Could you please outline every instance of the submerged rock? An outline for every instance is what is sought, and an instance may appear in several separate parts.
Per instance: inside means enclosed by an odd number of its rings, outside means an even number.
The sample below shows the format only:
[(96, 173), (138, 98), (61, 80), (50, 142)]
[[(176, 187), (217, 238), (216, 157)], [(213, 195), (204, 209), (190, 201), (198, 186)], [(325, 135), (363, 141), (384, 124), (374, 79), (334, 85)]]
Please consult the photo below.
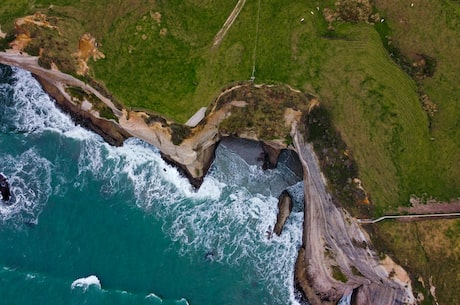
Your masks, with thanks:
[(11, 195), (10, 190), (10, 186), (8, 182), (6, 177), (2, 174), (0, 174), (0, 191), (2, 196), (2, 200), (7, 202), (8, 201), (10, 200)]

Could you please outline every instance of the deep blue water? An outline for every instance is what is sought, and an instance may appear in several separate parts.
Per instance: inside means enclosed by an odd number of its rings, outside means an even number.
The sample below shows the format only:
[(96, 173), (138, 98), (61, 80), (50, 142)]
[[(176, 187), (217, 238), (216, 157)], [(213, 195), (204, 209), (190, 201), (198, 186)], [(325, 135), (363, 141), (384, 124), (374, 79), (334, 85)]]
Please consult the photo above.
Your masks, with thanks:
[[(193, 305), (230, 304), (295, 304), (292, 283), (294, 262), (301, 242), (303, 216), (300, 207), (302, 188), (291, 171), (281, 165), (278, 169), (265, 171), (247, 163), (229, 149), (220, 146), (210, 172), (199, 190), (195, 192), (186, 179), (161, 159), (157, 149), (136, 139), (128, 139), (122, 147), (110, 147), (97, 135), (74, 124), (70, 118), (59, 111), (28, 72), (0, 65), (0, 170), (9, 180), (14, 196), (10, 206), (0, 202), (0, 304), (189, 304)], [(267, 238), (266, 231), (276, 221), (277, 197), (289, 184), (292, 192), (299, 194), (296, 207), (280, 237)]]

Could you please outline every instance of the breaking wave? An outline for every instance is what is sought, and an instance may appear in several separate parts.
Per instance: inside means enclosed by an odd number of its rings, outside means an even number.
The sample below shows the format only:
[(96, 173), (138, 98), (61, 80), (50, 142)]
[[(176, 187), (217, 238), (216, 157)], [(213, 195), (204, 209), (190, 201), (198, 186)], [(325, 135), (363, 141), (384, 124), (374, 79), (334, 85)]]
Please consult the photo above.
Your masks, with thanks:
[(91, 286), (95, 286), (96, 288), (101, 289), (101, 284), (98, 278), (94, 275), (90, 275), (90, 276), (82, 278), (80, 278), (72, 282), (71, 287), (71, 289), (80, 288), (81, 288), (85, 291)]
[(30, 149), (17, 156), (0, 153), (0, 160), (2, 160), (2, 170), (7, 176), (11, 189), (12, 196), (9, 201), (0, 203), (0, 222), (5, 222), (9, 221), (16, 224), (36, 224), (38, 216), (46, 203), (51, 193), (51, 163), (40, 155), (35, 149)]
[[(277, 207), (277, 197), (287, 187), (297, 202), (302, 202), (302, 186), (298, 184), (290, 171), (282, 168), (264, 171), (256, 166), (248, 164), (236, 154), (221, 145), (217, 150), (216, 159), (201, 188), (197, 191), (192, 188), (187, 179), (181, 176), (176, 169), (162, 160), (158, 150), (138, 139), (128, 139), (122, 147), (112, 147), (102, 141), (100, 137), (74, 124), (68, 116), (59, 111), (28, 72), (13, 67), (14, 82), (0, 86), (0, 91), (7, 103), (0, 105), (1, 131), (6, 134), (25, 133), (29, 136), (49, 132), (74, 141), (72, 153), (75, 157), (76, 173), (72, 186), (78, 188), (87, 184), (89, 178), (103, 182), (99, 192), (104, 196), (110, 196), (114, 192), (133, 192), (134, 203), (137, 207), (162, 219), (164, 232), (180, 245), (180, 252), (184, 255), (191, 252), (205, 253), (207, 259), (217, 263), (246, 266), (267, 282), (268, 291), (287, 291), (273, 300), (273, 304), (297, 303), (294, 297), (293, 276), (295, 259), (302, 240), (302, 230), (303, 214), (301, 204), (296, 204), (281, 236), (267, 234), (276, 221)], [(52, 178), (56, 179), (54, 192), (58, 195), (66, 190), (58, 185), (66, 185), (67, 181), (61, 181), (53, 166), (56, 160), (46, 158), (36, 149), (32, 147), (17, 155), (0, 153), (6, 165), (2, 170), (8, 176), (15, 198), (11, 206), (0, 206), (1, 221), (25, 222), (37, 220), (41, 210), (53, 191)], [(96, 276), (80, 279), (72, 283), (72, 288), (94, 285), (101, 286)], [(156, 299), (153, 295), (146, 298)]]

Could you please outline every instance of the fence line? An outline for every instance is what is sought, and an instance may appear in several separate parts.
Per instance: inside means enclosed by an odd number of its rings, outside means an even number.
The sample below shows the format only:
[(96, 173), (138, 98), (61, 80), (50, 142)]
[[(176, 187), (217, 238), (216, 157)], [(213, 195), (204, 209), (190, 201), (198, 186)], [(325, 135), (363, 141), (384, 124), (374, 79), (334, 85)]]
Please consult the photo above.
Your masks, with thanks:
[(357, 219), (358, 222), (364, 224), (373, 224), (382, 221), (386, 219), (401, 219), (422, 218), (431, 218), (440, 217), (438, 218), (445, 217), (460, 217), (460, 212), (458, 213), (448, 213), (422, 214), (400, 215), (389, 215), (380, 217), (376, 219)]

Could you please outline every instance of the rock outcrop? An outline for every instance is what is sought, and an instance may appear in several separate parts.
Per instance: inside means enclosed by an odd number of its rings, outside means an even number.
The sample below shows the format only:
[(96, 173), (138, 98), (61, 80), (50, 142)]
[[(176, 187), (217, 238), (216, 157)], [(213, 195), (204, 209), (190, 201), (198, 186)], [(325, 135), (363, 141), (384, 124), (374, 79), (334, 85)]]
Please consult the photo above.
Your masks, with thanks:
[[(369, 246), (369, 238), (354, 219), (343, 210), (336, 207), (327, 191), (325, 179), (321, 173), (317, 159), (310, 144), (305, 142), (302, 134), (295, 126), (300, 122), (301, 112), (292, 110), (290, 114), (291, 137), (303, 169), (305, 201), (303, 243), (296, 263), (295, 278), (296, 284), (311, 304), (335, 304), (342, 296), (353, 294), (354, 304), (415, 304), (410, 282), (398, 277), (392, 277), (389, 270), (385, 268), (374, 251)], [(195, 186), (199, 186), (214, 158), (215, 147), (221, 138), (218, 127), (221, 122), (231, 115), (232, 107), (244, 107), (245, 102), (231, 101), (213, 108), (202, 123), (191, 129), (189, 134), (178, 143), (174, 144), (172, 126), (165, 120), (152, 121), (147, 113), (119, 109), (107, 98), (91, 86), (67, 74), (42, 68), (37, 64), (37, 58), (24, 55), (0, 52), (0, 62), (29, 70), (37, 77), (46, 91), (55, 98), (57, 102), (85, 125), (100, 133), (108, 142), (120, 146), (125, 138), (133, 136), (153, 145), (161, 151), (163, 158), (178, 166)], [(66, 86), (76, 87), (101, 101), (113, 112), (115, 119), (102, 118), (100, 113), (87, 106), (89, 102), (75, 103), (66, 91)], [(273, 141), (263, 144), (265, 167), (270, 168), (276, 165), (281, 150), (288, 145)], [(292, 206), (286, 198), (280, 206), (280, 224), (285, 222)], [(223, 92), (221, 96), (234, 89), (232, 88)], [(281, 233), (282, 227), (276, 231)]]
[[(99, 134), (110, 144), (120, 146), (127, 137), (136, 137), (156, 147), (161, 151), (163, 158), (177, 166), (190, 180), (193, 185), (198, 187), (201, 183), (214, 158), (215, 147), (220, 138), (218, 131), (219, 123), (228, 115), (227, 111), (230, 105), (225, 107), (219, 112), (211, 114), (207, 117), (207, 124), (198, 126), (194, 128), (190, 137), (184, 140), (178, 145), (173, 144), (171, 128), (164, 128), (161, 122), (148, 123), (148, 117), (147, 113), (118, 109), (111, 100), (105, 97), (97, 90), (91, 86), (67, 74), (54, 70), (44, 69), (38, 65), (37, 58), (23, 54), (0, 52), (0, 62), (7, 65), (16, 66), (30, 71), (41, 84), (46, 92), (55, 99), (58, 105), (67, 112), (80, 124), (93, 130)], [(75, 103), (72, 98), (66, 90), (67, 87), (79, 88), (84, 92), (95, 97), (112, 111), (117, 120), (103, 118), (98, 111), (92, 110), (93, 106), (90, 102), (85, 100), (84, 103)]]
[(56, 103), (61, 109), (72, 117), (74, 121), (82, 126), (92, 130), (99, 134), (108, 143), (115, 146), (121, 146), (125, 140), (131, 136), (131, 135), (115, 122), (110, 120), (105, 119), (95, 115), (79, 106), (71, 102), (68, 95), (65, 95), (56, 83), (51, 81), (47, 78), (34, 73), (35, 78), (39, 81), (44, 90), (55, 99)]
[(2, 200), (6, 202), (8, 202), (10, 199), (11, 195), (10, 190), (10, 186), (8, 182), (6, 177), (2, 174), (0, 172), (0, 192), (2, 196)]
[(296, 149), (304, 169), (304, 190), (305, 200), (303, 242), (296, 264), (295, 277), (296, 287), (299, 287), (310, 304), (314, 305), (335, 304), (345, 295), (353, 294), (355, 304), (380, 304), (384, 305), (399, 304), (415, 304), (415, 299), (412, 293), (411, 283), (407, 274), (393, 277), (385, 264), (370, 247), (370, 239), (354, 218), (344, 210), (335, 206), (326, 186), (326, 181), (319, 168), (319, 162), (310, 143), (305, 142), (303, 135), (297, 128), (293, 128), (292, 135)]
[(274, 227), (274, 233), (280, 236), (282, 232), (284, 226), (289, 216), (292, 211), (293, 205), (292, 199), (289, 193), (285, 190), (284, 190), (279, 197), (278, 208), (278, 212), (277, 219), (276, 223)]

